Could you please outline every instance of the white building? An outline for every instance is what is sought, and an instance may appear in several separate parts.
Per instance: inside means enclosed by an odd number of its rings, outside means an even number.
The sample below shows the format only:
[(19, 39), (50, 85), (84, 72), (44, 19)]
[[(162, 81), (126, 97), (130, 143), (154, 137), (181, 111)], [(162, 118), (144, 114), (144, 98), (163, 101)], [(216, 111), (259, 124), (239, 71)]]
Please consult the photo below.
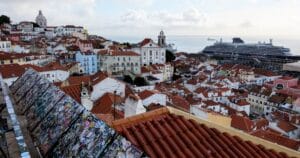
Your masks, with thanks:
[(32, 33), (33, 31), (33, 27), (34, 27), (32, 22), (24, 21), (22, 22), (21, 22), (17, 25), (17, 29), (22, 31), (22, 33)]
[(56, 35), (57, 36), (70, 36), (74, 34), (76, 32), (82, 33), (84, 32), (84, 28), (80, 26), (68, 25), (64, 26), (60, 26), (56, 27), (54, 32)]
[(39, 10), (39, 13), (37, 17), (36, 18), (36, 23), (42, 28), (46, 28), (47, 26), (47, 21), (44, 15), (43, 15), (41, 10)]
[(102, 71), (106, 71), (111, 74), (122, 74), (127, 71), (136, 74), (140, 74), (141, 72), (140, 55), (132, 51), (109, 50), (108, 50), (107, 48), (107, 50), (103, 50), (99, 51), (100, 57), (100, 68)]
[(246, 101), (242, 99), (229, 99), (229, 106), (234, 109), (240, 112), (244, 111), (249, 117), (250, 111), (250, 104)]
[(251, 106), (251, 113), (263, 114), (264, 112), (264, 106), (267, 105), (268, 101), (269, 98), (272, 92), (273, 91), (268, 90), (264, 88), (259, 89), (253, 88), (248, 95), (247, 100), (247, 102), (249, 102)]
[(126, 84), (120, 81), (110, 77), (104, 76), (101, 76), (97, 77), (93, 80), (99, 80), (97, 83), (93, 84), (93, 90), (91, 94), (91, 99), (94, 101), (98, 99), (106, 93), (111, 92), (109, 93), (114, 93), (116, 90), (116, 94), (122, 97), (125, 97), (125, 90)]
[(11, 52), (12, 48), (11, 47), (11, 41), (5, 39), (1, 39), (0, 42), (0, 51), (9, 52)]
[(146, 112), (146, 111), (145, 107), (144, 107), (141, 99), (137, 96), (133, 95), (130, 95), (126, 98), (125, 103), (125, 117), (129, 117), (135, 115)]
[(165, 106), (167, 101), (167, 97), (166, 95), (154, 90), (147, 90), (140, 92), (138, 95), (142, 100), (143, 105), (147, 107), (148, 106), (153, 103), (155, 104), (159, 104)]
[(145, 66), (147, 65), (158, 64), (164, 64), (166, 61), (166, 48), (160, 46), (151, 39), (147, 38), (146, 38), (135, 47), (131, 49), (132, 51), (136, 52), (141, 55), (141, 64)]

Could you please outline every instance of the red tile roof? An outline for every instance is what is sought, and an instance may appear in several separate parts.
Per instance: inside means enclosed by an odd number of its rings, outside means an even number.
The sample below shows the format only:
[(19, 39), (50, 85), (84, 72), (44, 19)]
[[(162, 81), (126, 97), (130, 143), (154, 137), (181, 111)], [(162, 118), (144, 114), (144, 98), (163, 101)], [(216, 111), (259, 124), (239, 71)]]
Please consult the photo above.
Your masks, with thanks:
[(267, 119), (263, 118), (260, 119), (255, 122), (255, 125), (256, 129), (263, 129), (268, 127), (269, 123), (269, 121)]
[(81, 85), (82, 83), (95, 85), (96, 84), (100, 82), (108, 77), (104, 72), (97, 72), (97, 73), (93, 75), (79, 76), (72, 76), (67, 79), (67, 80), (70, 86), (71, 85)]
[(95, 114), (96, 116), (97, 117), (102, 120), (109, 125), (111, 125), (114, 119), (112, 114)]
[(108, 50), (109, 49), (105, 50), (100, 50), (98, 53), (102, 55), (117, 56), (140, 56), (138, 53), (131, 51), (113, 50)]
[(145, 38), (144, 40), (140, 42), (140, 45), (143, 46), (151, 42), (153, 40), (149, 38)]
[(19, 77), (20, 76), (25, 72), (25, 68), (21, 66), (18, 64), (8, 64), (6, 65), (0, 65), (0, 72), (2, 75), (2, 76), (4, 79), (7, 78)]
[(178, 95), (175, 95), (171, 97), (171, 101), (172, 103), (175, 107), (185, 111), (189, 111), (190, 109), (190, 105), (188, 101), (182, 97)]
[(235, 103), (240, 106), (243, 106), (250, 105), (246, 100), (242, 99), (239, 100)]
[(297, 127), (286, 121), (282, 121), (280, 120), (277, 125), (278, 127), (286, 132), (295, 131), (293, 130), (299, 129)]
[(296, 78), (288, 76), (283, 76), (277, 79), (280, 79), (285, 80), (289, 80), (296, 79)]
[(280, 135), (273, 132), (262, 130), (258, 130), (254, 132), (253, 131), (252, 135), (256, 136), (269, 141), (282, 145), (295, 150), (298, 150), (300, 146), (300, 141), (298, 141), (291, 139), (288, 138)]
[(121, 103), (122, 102), (122, 98), (120, 96), (116, 95), (114, 99), (114, 94), (110, 93), (105, 93), (104, 95), (94, 102), (94, 105), (92, 109), (91, 110), (92, 113), (97, 114), (107, 114), (111, 113), (113, 109), (114, 100), (115, 98), (115, 103), (116, 105)]
[(238, 158), (243, 157), (287, 157), (286, 153), (278, 153), (273, 150), (269, 150), (265, 147), (261, 145), (256, 145), (250, 141), (246, 141), (237, 136), (234, 136), (226, 132), (222, 132), (215, 128), (209, 128), (206, 124), (201, 124), (193, 120), (186, 119), (185, 117), (170, 113), (167, 108), (161, 108), (156, 110), (149, 112), (113, 122), (113, 126), (117, 131), (128, 139), (132, 143), (146, 152), (147, 156), (154, 158), (157, 157), (170, 157), (174, 158), (193, 157), (229, 158), (234, 157)]
[(252, 131), (254, 127), (254, 123), (247, 117), (236, 115), (232, 115), (231, 118), (232, 118), (231, 123), (231, 127), (233, 127), (237, 129), (244, 130), (242, 131), (248, 132)]
[(137, 95), (143, 100), (155, 94), (156, 92), (157, 94), (157, 91), (151, 90), (145, 90), (141, 92)]
[(62, 92), (63, 91), (79, 103), (81, 103), (81, 85), (71, 85), (69, 86), (61, 87)]

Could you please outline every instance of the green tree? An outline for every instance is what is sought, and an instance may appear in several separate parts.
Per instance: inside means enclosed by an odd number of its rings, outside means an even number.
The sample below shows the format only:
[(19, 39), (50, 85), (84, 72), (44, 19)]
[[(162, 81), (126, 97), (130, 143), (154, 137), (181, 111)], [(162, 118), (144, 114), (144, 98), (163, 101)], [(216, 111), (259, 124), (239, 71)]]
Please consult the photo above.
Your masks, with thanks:
[(133, 82), (132, 78), (128, 75), (124, 75), (123, 81), (128, 83), (133, 84)]
[(134, 84), (138, 86), (143, 86), (147, 85), (147, 84), (146, 80), (142, 77), (136, 77), (134, 80)]
[(166, 50), (166, 62), (173, 62), (171, 61), (175, 60), (176, 56), (175, 58), (175, 55), (173, 54), (174, 53), (168, 50)]
[(1, 15), (0, 18), (0, 25), (4, 24), (5, 23), (10, 24), (11, 22), (9, 17), (5, 15)]

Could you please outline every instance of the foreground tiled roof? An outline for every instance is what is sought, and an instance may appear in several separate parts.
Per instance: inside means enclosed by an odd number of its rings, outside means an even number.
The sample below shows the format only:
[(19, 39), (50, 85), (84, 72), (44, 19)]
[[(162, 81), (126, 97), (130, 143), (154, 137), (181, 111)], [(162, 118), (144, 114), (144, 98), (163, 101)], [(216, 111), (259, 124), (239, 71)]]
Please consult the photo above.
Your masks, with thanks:
[(252, 133), (251, 134), (258, 137), (262, 138), (275, 143), (282, 145), (295, 150), (298, 150), (300, 146), (300, 141), (295, 141), (297, 140), (290, 139), (284, 136), (282, 136), (279, 134), (274, 133), (274, 132), (262, 130), (258, 130)]
[(250, 157), (288, 157), (286, 153), (278, 152), (272, 149), (267, 149), (269, 146), (258, 145), (251, 141), (242, 139), (241, 137), (237, 136), (233, 133), (223, 132), (216, 128), (208, 127), (208, 124), (200, 123), (193, 119), (188, 119), (184, 116), (171, 113), (168, 108), (161, 108), (156, 110), (124, 119), (118, 120), (113, 122), (113, 127), (135, 145), (146, 152), (148, 156), (153, 158), (158, 157), (211, 157), (215, 158), (234, 157), (238, 158), (243, 157), (247, 158)]

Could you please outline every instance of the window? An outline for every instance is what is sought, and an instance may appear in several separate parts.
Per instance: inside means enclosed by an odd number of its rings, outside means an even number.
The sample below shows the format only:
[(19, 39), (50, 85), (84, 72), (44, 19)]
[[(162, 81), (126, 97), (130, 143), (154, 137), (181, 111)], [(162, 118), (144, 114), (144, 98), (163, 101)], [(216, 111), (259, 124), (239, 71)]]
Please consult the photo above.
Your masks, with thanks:
[(150, 52), (150, 56), (152, 56), (152, 51), (150, 49), (149, 54)]

